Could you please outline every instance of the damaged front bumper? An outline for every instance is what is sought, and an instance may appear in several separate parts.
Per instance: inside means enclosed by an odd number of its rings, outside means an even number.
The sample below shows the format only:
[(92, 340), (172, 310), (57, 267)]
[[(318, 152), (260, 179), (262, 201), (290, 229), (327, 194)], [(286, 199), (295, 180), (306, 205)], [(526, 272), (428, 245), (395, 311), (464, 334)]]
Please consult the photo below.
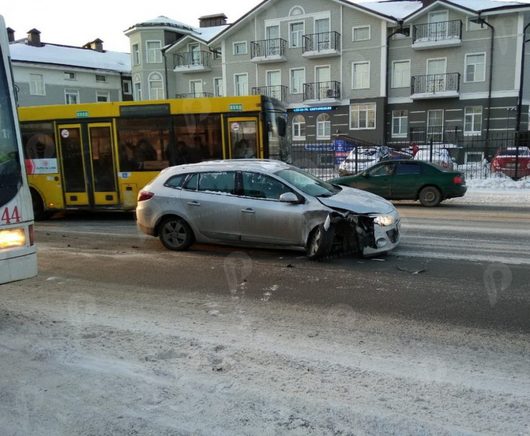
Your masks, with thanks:
[(349, 254), (353, 255), (370, 257), (391, 251), (399, 244), (400, 236), (400, 218), (397, 211), (389, 214), (375, 214), (365, 215), (342, 211), (336, 211), (327, 217), (322, 227), (327, 237), (321, 240), (328, 241), (326, 249), (321, 251), (323, 255), (345, 255)]

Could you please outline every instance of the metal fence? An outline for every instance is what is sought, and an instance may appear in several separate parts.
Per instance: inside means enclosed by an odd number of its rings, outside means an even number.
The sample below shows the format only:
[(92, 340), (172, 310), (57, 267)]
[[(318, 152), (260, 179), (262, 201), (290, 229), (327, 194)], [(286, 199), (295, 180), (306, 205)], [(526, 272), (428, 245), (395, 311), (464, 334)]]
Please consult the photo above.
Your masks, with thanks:
[(435, 131), (427, 132), (411, 132), (409, 140), (396, 140), (390, 141), (385, 144), (375, 144), (344, 135), (333, 136), (329, 141), (307, 142), (292, 142), (290, 153), (291, 162), (295, 165), (305, 169), (317, 176), (326, 180), (348, 173), (354, 173), (365, 169), (383, 158), (402, 158), (405, 153), (412, 154), (419, 152), (416, 158), (436, 163), (442, 155), (449, 155), (452, 167), (456, 170), (463, 172), (467, 179), (486, 178), (494, 176), (491, 170), (491, 160), (497, 151), (509, 147), (515, 147), (522, 150), (530, 144), (529, 138), (525, 135), (517, 135), (513, 132), (506, 131), (500, 132), (491, 132), (487, 140), (480, 136), (467, 136), (461, 131), (455, 130), (454, 132), (448, 131), (439, 134)]

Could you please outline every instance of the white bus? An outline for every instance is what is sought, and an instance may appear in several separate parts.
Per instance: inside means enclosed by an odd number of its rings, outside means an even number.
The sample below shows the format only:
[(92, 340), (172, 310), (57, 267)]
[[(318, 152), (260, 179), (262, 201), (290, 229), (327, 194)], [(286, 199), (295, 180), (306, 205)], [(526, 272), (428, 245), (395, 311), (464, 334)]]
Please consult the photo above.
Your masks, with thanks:
[(34, 241), (33, 224), (34, 222), (31, 197), (26, 177), (22, 151), (9, 57), (9, 47), (4, 19), (0, 15), (0, 284), (31, 277), (37, 275), (37, 266), (36, 249)]

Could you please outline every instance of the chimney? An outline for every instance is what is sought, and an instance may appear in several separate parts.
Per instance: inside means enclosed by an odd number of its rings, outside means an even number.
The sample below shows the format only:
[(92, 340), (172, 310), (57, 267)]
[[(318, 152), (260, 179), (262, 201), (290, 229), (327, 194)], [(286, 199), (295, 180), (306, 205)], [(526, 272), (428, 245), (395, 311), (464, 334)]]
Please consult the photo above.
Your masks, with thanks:
[(223, 13), (217, 13), (219, 14), (208, 15), (199, 17), (200, 27), (202, 28), (206, 27), (210, 27), (226, 25), (227, 23), (227, 18), (225, 14)]
[(40, 47), (42, 46), (40, 38), (40, 34), (41, 32), (34, 28), (30, 30), (29, 30), (27, 34), (27, 44), (31, 46)]
[(89, 42), (84, 45), (83, 44), (83, 48), (94, 50), (99, 52), (103, 52), (103, 41), (100, 39), (98, 38), (93, 41)]
[(9, 27), (5, 30), (7, 30), (8, 38), (8, 40), (10, 43), (15, 41), (15, 31), (11, 28)]

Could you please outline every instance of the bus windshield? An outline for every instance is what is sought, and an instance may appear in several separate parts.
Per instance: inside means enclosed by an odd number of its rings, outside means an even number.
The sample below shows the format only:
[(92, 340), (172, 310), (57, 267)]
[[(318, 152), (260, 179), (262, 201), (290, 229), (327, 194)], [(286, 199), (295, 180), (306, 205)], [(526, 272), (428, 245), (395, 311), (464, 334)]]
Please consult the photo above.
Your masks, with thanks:
[(270, 98), (264, 98), (265, 117), (266, 124), (268, 131), (269, 157), (281, 160), (287, 162), (289, 161), (289, 147), (287, 135), (287, 117), (285, 107), (277, 100)]
[(6, 66), (3, 64), (5, 59), (0, 50), (0, 150), (0, 206), (5, 205), (15, 197), (22, 183), (22, 171), (19, 162), (17, 140), (9, 90), (8, 80), (6, 74)]

